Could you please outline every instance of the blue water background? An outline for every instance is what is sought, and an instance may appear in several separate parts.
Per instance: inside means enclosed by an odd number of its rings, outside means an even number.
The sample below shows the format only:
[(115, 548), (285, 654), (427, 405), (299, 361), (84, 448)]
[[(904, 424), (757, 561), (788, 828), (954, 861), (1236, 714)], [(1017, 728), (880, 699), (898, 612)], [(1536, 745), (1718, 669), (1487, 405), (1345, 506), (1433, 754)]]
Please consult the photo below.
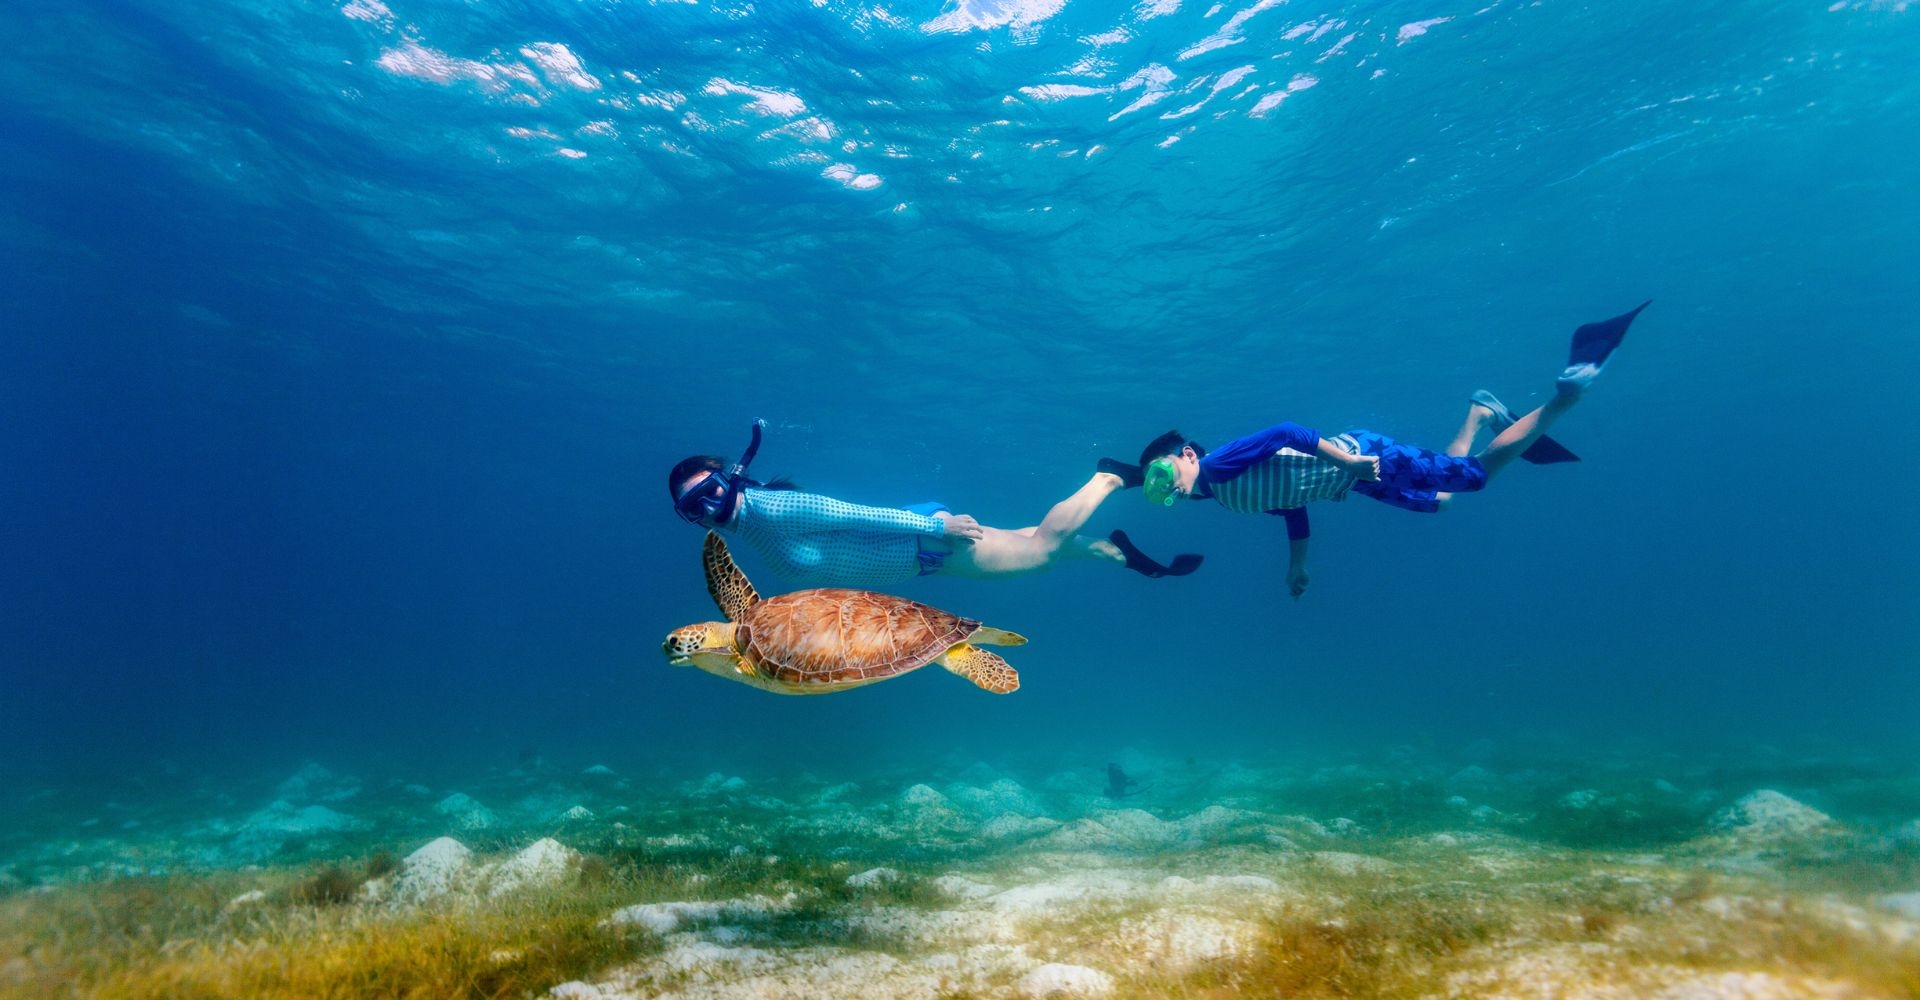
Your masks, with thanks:
[[(1911, 388), (1920, 357), (1920, 10), (1885, 2), (1109, 4), (487, 2), (12, 2), (0, 16), (0, 269), (0, 756), (7, 771), (57, 776), (128, 772), (162, 761), (278, 774), (306, 759), (424, 774), (510, 762), (526, 750), (580, 764), (861, 768), (871, 759), (1140, 746), (1196, 752), (1534, 739), (1597, 747), (1914, 746), (1920, 633)], [(1150, 552), (1206, 552), (1200, 575), (1157, 582), (1086, 564), (1008, 582), (916, 581), (899, 591), (1028, 634), (1018, 695), (992, 698), (937, 670), (832, 698), (783, 699), (662, 663), (657, 644), (672, 626), (713, 617), (698, 571), (699, 533), (671, 517), (663, 473), (684, 454), (737, 451), (754, 416), (772, 425), (756, 468), (861, 503), (945, 502), (999, 526), (1031, 524), (1108, 454), (1127, 457), (1169, 425), (1211, 444), (1283, 419), (1442, 446), (1481, 386), (1517, 404), (1548, 392), (1572, 327), (1655, 299), (1590, 397), (1556, 429), (1583, 464), (1519, 467), (1444, 517), (1417, 517), (1361, 500), (1316, 507), (1312, 592), (1287, 601), (1279, 521), (1114, 499), (1089, 530), (1129, 529)], [(787, 588), (742, 551), (763, 592)]]

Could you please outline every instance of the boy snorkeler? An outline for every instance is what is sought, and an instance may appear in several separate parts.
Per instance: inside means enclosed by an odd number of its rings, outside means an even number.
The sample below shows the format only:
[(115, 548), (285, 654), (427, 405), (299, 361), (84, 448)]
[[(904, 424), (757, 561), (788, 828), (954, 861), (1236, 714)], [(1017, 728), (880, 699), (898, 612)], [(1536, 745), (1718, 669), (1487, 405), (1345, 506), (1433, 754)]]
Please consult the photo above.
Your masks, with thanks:
[[(1138, 474), (1149, 502), (1170, 507), (1179, 499), (1210, 499), (1235, 512), (1275, 514), (1285, 518), (1289, 540), (1288, 588), (1296, 600), (1306, 592), (1309, 527), (1305, 504), (1319, 500), (1343, 500), (1350, 491), (1411, 512), (1434, 513), (1449, 507), (1453, 493), (1478, 491), (1517, 457), (1544, 464), (1578, 459), (1543, 433), (1581, 398), (1646, 303), (1623, 315), (1576, 329), (1567, 366), (1556, 381), (1554, 396), (1545, 405), (1517, 418), (1488, 391), (1473, 392), (1467, 419), (1445, 453), (1406, 445), (1371, 431), (1353, 430), (1328, 438), (1294, 423), (1282, 423), (1208, 451), (1174, 430), (1157, 437), (1142, 450)], [(1470, 455), (1475, 436), (1484, 428), (1496, 433), (1486, 450)], [(1103, 468), (1123, 468), (1108, 459)]]

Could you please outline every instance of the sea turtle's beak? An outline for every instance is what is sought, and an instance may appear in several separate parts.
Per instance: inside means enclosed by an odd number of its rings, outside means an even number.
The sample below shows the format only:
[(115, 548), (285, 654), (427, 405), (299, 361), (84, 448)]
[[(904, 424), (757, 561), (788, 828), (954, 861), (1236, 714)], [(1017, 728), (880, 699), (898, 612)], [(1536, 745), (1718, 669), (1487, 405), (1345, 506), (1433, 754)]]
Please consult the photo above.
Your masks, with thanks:
[(703, 647), (703, 631), (696, 626), (678, 628), (663, 641), (662, 650), (671, 666), (688, 666), (693, 665), (692, 655)]

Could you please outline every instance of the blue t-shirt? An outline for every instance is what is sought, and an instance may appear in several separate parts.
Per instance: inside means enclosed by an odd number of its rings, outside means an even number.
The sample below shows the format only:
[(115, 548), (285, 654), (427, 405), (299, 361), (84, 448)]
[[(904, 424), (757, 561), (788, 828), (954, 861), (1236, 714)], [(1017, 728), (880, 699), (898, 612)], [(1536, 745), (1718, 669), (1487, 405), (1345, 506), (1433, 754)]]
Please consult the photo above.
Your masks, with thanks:
[[(1212, 485), (1228, 483), (1285, 448), (1311, 456), (1317, 453), (1320, 437), (1318, 431), (1290, 422), (1282, 422), (1250, 435), (1235, 439), (1201, 457), (1195, 491), (1198, 495), (1216, 498)], [(1267, 511), (1285, 518), (1289, 540), (1299, 540), (1310, 536), (1309, 522), (1304, 506)]]

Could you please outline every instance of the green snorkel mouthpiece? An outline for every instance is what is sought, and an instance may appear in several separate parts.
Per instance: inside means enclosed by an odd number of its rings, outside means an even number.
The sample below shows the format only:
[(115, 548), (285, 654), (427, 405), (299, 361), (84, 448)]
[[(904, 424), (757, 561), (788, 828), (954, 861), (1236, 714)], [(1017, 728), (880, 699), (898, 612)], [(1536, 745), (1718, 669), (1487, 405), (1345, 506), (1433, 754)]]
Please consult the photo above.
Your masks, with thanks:
[(1143, 494), (1150, 503), (1163, 506), (1172, 506), (1176, 500), (1175, 484), (1177, 477), (1172, 459), (1163, 457), (1148, 464), (1144, 471)]

